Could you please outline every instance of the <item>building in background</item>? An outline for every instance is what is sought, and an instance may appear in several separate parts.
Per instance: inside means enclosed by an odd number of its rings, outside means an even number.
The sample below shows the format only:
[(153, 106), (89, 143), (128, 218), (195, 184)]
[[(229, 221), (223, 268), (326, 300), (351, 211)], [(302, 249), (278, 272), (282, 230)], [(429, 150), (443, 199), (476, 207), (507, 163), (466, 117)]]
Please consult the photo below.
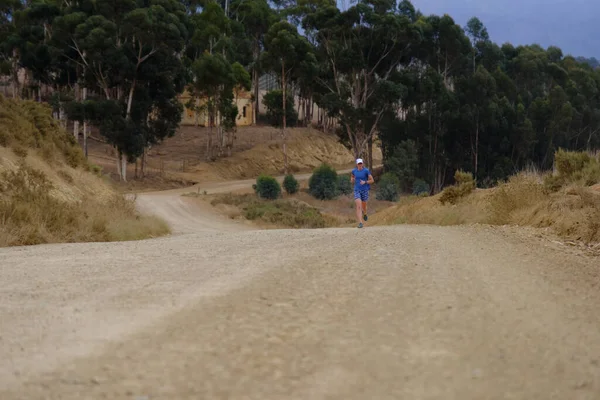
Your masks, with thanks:
[[(186, 89), (178, 98), (180, 102), (184, 107), (181, 123), (181, 125), (195, 125), (207, 127), (210, 126), (209, 115), (207, 111), (202, 109), (202, 106), (206, 103), (206, 99), (196, 99), (195, 106), (201, 109), (199, 112), (188, 106), (193, 97)], [(234, 93), (234, 100), (238, 108), (238, 114), (236, 118), (236, 126), (247, 126), (252, 125), (253, 105), (251, 93), (242, 90)], [(219, 121), (218, 119), (211, 124), (214, 126), (219, 126)]]

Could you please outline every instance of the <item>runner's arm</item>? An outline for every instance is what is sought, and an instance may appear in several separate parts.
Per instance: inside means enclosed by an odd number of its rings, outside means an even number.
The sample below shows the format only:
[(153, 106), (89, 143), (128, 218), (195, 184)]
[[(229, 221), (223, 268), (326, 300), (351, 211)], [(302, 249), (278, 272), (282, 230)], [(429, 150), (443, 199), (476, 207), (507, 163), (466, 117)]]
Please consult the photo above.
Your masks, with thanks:
[(367, 184), (372, 184), (374, 183), (374, 179), (372, 175), (369, 173), (368, 177)]
[(352, 172), (350, 177), (351, 179), (351, 183), (354, 184), (355, 182), (355, 178), (353, 173)]

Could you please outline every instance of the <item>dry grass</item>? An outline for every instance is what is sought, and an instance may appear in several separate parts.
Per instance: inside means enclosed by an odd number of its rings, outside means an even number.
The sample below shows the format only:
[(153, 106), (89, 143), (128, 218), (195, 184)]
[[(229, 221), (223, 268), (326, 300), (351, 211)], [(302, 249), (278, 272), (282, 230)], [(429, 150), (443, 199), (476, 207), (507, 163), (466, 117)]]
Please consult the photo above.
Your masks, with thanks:
[(0, 95), (0, 146), (12, 148), (17, 156), (23, 158), (27, 156), (29, 149), (37, 151), (47, 162), (54, 164), (65, 162), (72, 167), (87, 166), (83, 154), (73, 136), (64, 131), (52, 117), (50, 108), (46, 105), (31, 101), (24, 101), (7, 99)]
[[(322, 133), (318, 131), (305, 128), (290, 129), (287, 149), (290, 172), (294, 173), (311, 171), (325, 162), (337, 168), (345, 168), (353, 166), (353, 157), (350, 151), (340, 143), (336, 137)], [(236, 154), (231, 157), (219, 159), (213, 163), (199, 165), (191, 170), (195, 172), (207, 176), (215, 174), (222, 179), (237, 179), (254, 178), (261, 174), (278, 175), (284, 173), (284, 160), (281, 140), (277, 139), (269, 142), (258, 144), (252, 148)], [(381, 159), (380, 152), (375, 151), (374, 157), (376, 161)]]
[(484, 207), (486, 200), (486, 193), (482, 190), (477, 190), (467, 197), (462, 199), (455, 204), (441, 204), (440, 199), (441, 195), (427, 197), (409, 196), (401, 198), (397, 204), (381, 211), (373, 216), (369, 221), (376, 225), (405, 224), (424, 224), (445, 226), (477, 223), (481, 223), (486, 217), (486, 213)]
[(476, 183), (472, 175), (473, 174), (459, 170), (455, 172), (454, 178), (456, 183), (452, 186), (446, 188), (441, 194), (439, 199), (442, 204), (450, 203), (451, 204), (455, 204), (462, 198), (471, 194), (476, 187)]
[(294, 199), (263, 200), (252, 194), (237, 194), (230, 193), (210, 196), (212, 205), (216, 207), (231, 218), (243, 217), (249, 220), (258, 222), (276, 227), (295, 228), (299, 229), (306, 228), (323, 228), (327, 227), (338, 226), (339, 222), (336, 218), (323, 214), (316, 208), (304, 202)]
[[(238, 127), (232, 156), (220, 158), (213, 162), (205, 162), (206, 141), (208, 137), (208, 129), (200, 127), (182, 126), (174, 136), (155, 146), (149, 151), (147, 175), (165, 174), (165, 180), (182, 180), (194, 182), (202, 182), (254, 178), (263, 173), (273, 175), (281, 174), (284, 166), (280, 130), (266, 126), (258, 126)], [(350, 168), (354, 166), (352, 153), (340, 143), (338, 138), (332, 134), (325, 134), (313, 128), (288, 128), (287, 133), (287, 147), (291, 172), (309, 172), (324, 161), (337, 167)], [(102, 167), (107, 174), (118, 179), (116, 172), (116, 152), (107, 144), (89, 140), (89, 154), (92, 161)], [(164, 184), (156, 188), (155, 183), (147, 177), (137, 183), (137, 188), (149, 187), (153, 189), (163, 188)], [(374, 147), (374, 163), (379, 164), (382, 158), (381, 150)], [(135, 165), (131, 163), (128, 167), (128, 177), (134, 177)]]
[(30, 167), (22, 162), (16, 170), (7, 170), (2, 173), (0, 187), (0, 246), (31, 245), (44, 243), (133, 240), (162, 235), (169, 232), (168, 226), (162, 221), (152, 217), (142, 217), (137, 215), (133, 202), (115, 194), (104, 200), (86, 196), (80, 201), (64, 201), (53, 195), (54, 186), (44, 173)]
[(558, 236), (565, 239), (587, 243), (600, 242), (600, 192), (578, 184), (570, 184), (552, 194), (545, 186), (545, 177), (532, 172), (517, 175), (495, 188), (483, 190), (476, 190), (471, 194), (460, 199), (454, 204), (443, 204), (439, 201), (440, 195), (426, 198), (409, 197), (401, 200), (399, 204), (381, 212), (372, 218), (373, 224), (399, 224), (403, 223), (420, 224), (449, 225), (477, 224), (528, 226), (540, 228), (549, 228)]
[(93, 166), (88, 165), (81, 150), (71, 135), (62, 130), (51, 117), (49, 108), (34, 102), (9, 100), (0, 96), (0, 247), (8, 246), (63, 242), (106, 241), (133, 240), (163, 235), (169, 232), (168, 226), (158, 218), (138, 216), (133, 202), (119, 195), (94, 172)]

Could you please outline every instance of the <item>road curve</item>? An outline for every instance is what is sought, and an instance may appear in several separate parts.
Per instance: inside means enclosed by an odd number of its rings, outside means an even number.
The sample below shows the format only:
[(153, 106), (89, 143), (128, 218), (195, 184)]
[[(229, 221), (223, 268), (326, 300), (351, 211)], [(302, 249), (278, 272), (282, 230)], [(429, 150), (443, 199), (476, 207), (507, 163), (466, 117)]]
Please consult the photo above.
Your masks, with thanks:
[[(27, 399), (403, 399), (598, 399), (600, 392), (599, 260), (565, 253), (533, 239), (520, 240), (487, 227), (454, 227), (406, 226), (311, 230), (260, 230), (217, 217), (175, 191), (139, 195), (140, 208), (161, 214), (174, 226), (174, 236), (136, 242), (45, 245), (0, 250), (0, 400)], [(247, 181), (201, 187), (211, 193), (246, 187)]]

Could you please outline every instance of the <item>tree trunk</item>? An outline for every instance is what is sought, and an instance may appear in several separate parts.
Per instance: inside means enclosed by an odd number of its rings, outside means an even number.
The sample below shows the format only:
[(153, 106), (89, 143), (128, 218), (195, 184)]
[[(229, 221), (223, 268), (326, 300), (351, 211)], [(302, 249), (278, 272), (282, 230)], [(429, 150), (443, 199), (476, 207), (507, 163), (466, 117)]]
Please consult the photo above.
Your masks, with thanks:
[(119, 150), (116, 162), (117, 170), (118, 176), (119, 174), (119, 179), (123, 178), (122, 177), (121, 166), (121, 153)]
[(131, 112), (132, 104), (134, 93), (136, 83), (136, 79), (134, 78), (132, 85), (130, 89), (128, 98), (127, 107), (126, 119), (129, 120)]
[[(87, 122), (85, 117), (85, 113), (84, 112), (83, 131), (83, 146), (85, 157), (88, 158), (88, 153), (87, 134)], [(85, 86), (83, 89), (82, 99), (84, 103), (85, 102), (87, 98), (87, 89)]]
[(18, 75), (18, 53), (16, 49), (13, 52), (12, 72), (13, 84), (13, 98), (20, 98), (20, 91)]
[(214, 119), (214, 110), (209, 113), (209, 122), (208, 120), (209, 128), (209, 136), (207, 141), (206, 160), (209, 161), (211, 160), (212, 144), (213, 123)]
[(127, 158), (124, 154), (120, 154), (121, 162), (121, 177), (122, 181), (127, 182)]
[(475, 144), (474, 165), (474, 175), (475, 179), (477, 177), (478, 169), (478, 156), (479, 136), (479, 117), (477, 117), (476, 120), (476, 133)]
[(253, 69), (254, 100), (253, 121), (254, 126), (257, 124), (259, 113), (260, 106), (259, 89), (259, 78), (260, 78), (257, 67), (256, 63), (258, 62), (260, 55), (260, 51), (259, 38), (256, 36), (254, 46), (254, 54), (253, 54), (255, 65)]
[(141, 163), (141, 178), (143, 179), (145, 176), (145, 166), (146, 162), (147, 146), (144, 146)]
[(283, 113), (282, 136), (283, 142), (284, 164), (284, 172), (287, 176), (288, 170), (288, 160), (287, 156), (286, 137), (286, 98), (285, 69), (285, 65), (282, 60), (282, 97)]
[(373, 167), (373, 140), (371, 136), (368, 140), (368, 167), (372, 169)]
[(60, 104), (59, 109), (59, 119), (61, 127), (66, 130), (68, 121), (66, 119), (65, 113), (62, 104)]
[[(79, 120), (74, 120), (73, 127), (73, 136), (74, 136), (76, 140), (78, 140), (79, 132)], [(78, 102), (80, 101), (80, 93), (79, 84), (75, 83), (74, 87), (75, 97), (75, 101)]]

